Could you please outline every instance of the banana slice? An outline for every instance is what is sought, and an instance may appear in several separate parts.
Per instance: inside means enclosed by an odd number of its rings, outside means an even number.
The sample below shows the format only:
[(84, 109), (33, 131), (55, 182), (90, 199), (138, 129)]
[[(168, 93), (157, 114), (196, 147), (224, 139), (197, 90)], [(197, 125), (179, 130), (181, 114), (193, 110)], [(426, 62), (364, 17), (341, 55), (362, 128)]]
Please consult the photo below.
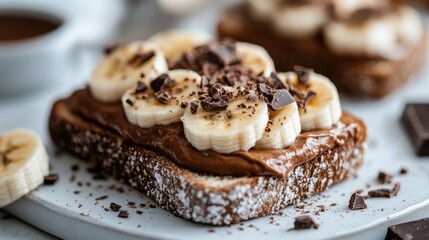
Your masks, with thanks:
[(48, 174), (49, 170), (48, 163), (48, 156), (41, 140), (37, 134), (28, 130), (20, 129), (7, 132), (0, 136), (0, 208), (9, 204), (33, 190), (43, 183), (44, 176)]
[(155, 43), (161, 49), (165, 56), (168, 61), (177, 59), (184, 53), (194, 48), (208, 43), (214, 41), (214, 37), (207, 32), (197, 30), (185, 29), (173, 29), (165, 31), (156, 34), (146, 40)]
[(388, 7), (390, 3), (389, 2), (388, 0), (331, 0), (331, 5), (332, 3), (334, 13), (337, 18), (344, 19), (349, 17), (355, 12), (361, 9), (380, 8)]
[(423, 21), (421, 17), (417, 11), (411, 7), (406, 6), (402, 6), (398, 9), (398, 13), (399, 17), (398, 20), (397, 29), (400, 41), (406, 44), (413, 44), (418, 42), (422, 38), (424, 31), (424, 25)]
[(269, 77), (271, 73), (275, 71), (274, 63), (272, 59), (268, 53), (263, 47), (253, 44), (245, 42), (236, 42), (236, 51), (238, 58), (244, 63), (242, 64), (246, 66), (252, 70), (257, 73), (262, 73), (265, 77)]
[(207, 111), (199, 107), (195, 110), (192, 106), (188, 108), (182, 118), (183, 125), (186, 138), (193, 146), (199, 150), (203, 150), (212, 149), (218, 152), (227, 154), (232, 152), (241, 150), (246, 151), (253, 147), (256, 143), (263, 135), (268, 122), (268, 108), (266, 103), (262, 100), (256, 98), (256, 94), (250, 93), (255, 95), (256, 100), (250, 100), (245, 97), (238, 97), (230, 102), (225, 110), (211, 111)]
[(319, 1), (321, 2), (313, 1), (315, 2), (304, 4), (285, 4), (279, 7), (279, 9), (272, 14), (272, 19), (274, 28), (278, 33), (287, 37), (304, 38), (315, 35), (322, 27), (326, 23), (328, 19), (328, 15), (326, 9), (326, 1)]
[(95, 98), (103, 102), (112, 102), (119, 101), (126, 90), (133, 86), (138, 81), (147, 82), (154, 77), (169, 70), (163, 54), (155, 44), (147, 42), (131, 42), (116, 49), (108, 55), (97, 65), (92, 74), (89, 84), (90, 91)]
[(289, 84), (298, 88), (304, 88), (312, 91), (316, 93), (314, 97), (310, 99), (305, 109), (299, 109), (301, 128), (304, 131), (319, 129), (326, 129), (331, 127), (340, 120), (342, 114), (339, 96), (336, 88), (332, 82), (327, 78), (321, 75), (315, 73), (311, 73), (308, 82), (309, 86), (303, 86), (298, 82), (298, 78), (296, 72), (286, 72), (284, 73), (279, 73), (278, 76), (285, 84)]
[(250, 13), (255, 19), (266, 21), (264, 20), (270, 20), (272, 15), (275, 11), (277, 6), (278, 6), (279, 0), (268, 0), (270, 1), (264, 0), (250, 0), (246, 1), (248, 2)]
[(300, 117), (297, 104), (295, 101), (279, 110), (275, 111), (270, 111), (269, 116), (270, 120), (263, 136), (255, 145), (255, 149), (280, 149), (288, 146), (294, 143), (301, 130)]
[[(201, 76), (195, 72), (188, 70), (177, 69), (179, 70), (170, 70), (167, 74), (164, 74), (152, 81), (150, 88), (142, 83), (139, 84), (134, 88), (127, 90), (123, 96), (122, 101), (126, 117), (130, 123), (137, 125), (143, 128), (148, 128), (157, 125), (167, 125), (176, 122), (180, 122), (180, 118), (184, 114), (187, 103), (195, 99), (196, 93), (199, 89), (201, 81)], [(162, 91), (157, 92), (158, 89), (152, 89), (155, 87), (154, 82), (157, 81), (165, 81), (168, 86), (167, 95), (162, 96), (156, 94), (162, 94)], [(159, 89), (160, 84), (157, 84)]]

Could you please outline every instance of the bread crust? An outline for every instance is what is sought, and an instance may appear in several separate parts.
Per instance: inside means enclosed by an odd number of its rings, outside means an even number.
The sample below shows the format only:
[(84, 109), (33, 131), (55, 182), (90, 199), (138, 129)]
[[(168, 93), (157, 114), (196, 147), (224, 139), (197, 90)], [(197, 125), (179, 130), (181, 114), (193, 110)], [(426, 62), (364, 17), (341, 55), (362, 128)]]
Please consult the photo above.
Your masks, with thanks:
[(101, 167), (103, 171), (117, 179), (128, 184), (156, 201), (160, 206), (178, 216), (196, 222), (214, 225), (227, 225), (236, 223), (246, 220), (271, 214), (291, 204), (298, 202), (339, 182), (354, 174), (357, 169), (363, 162), (364, 148), (366, 137), (366, 129), (364, 125), (359, 119), (355, 118), (353, 130), (345, 130), (340, 134), (347, 134), (347, 139), (315, 158), (295, 168), (283, 179), (272, 177), (241, 177), (213, 176), (194, 173), (186, 169), (179, 167), (160, 154), (128, 141), (110, 131), (103, 129), (71, 112), (64, 100), (59, 100), (53, 106), (49, 120), (49, 131), (54, 142), (60, 147), (88, 161), (92, 161)]
[(329, 50), (326, 46), (321, 35), (310, 38), (297, 40), (284, 38), (280, 36), (266, 23), (259, 22), (251, 18), (247, 11), (246, 5), (242, 5), (229, 9), (220, 19), (218, 25), (218, 34), (221, 39), (227, 38), (250, 42), (260, 45), (266, 49), (274, 60), (277, 70), (282, 71), (291, 71), (294, 65), (301, 65), (313, 68), (317, 72), (330, 78), (340, 90), (362, 97), (381, 98), (398, 89), (403, 85), (423, 66), (427, 47), (427, 31), (418, 43), (410, 48), (408, 52), (402, 57), (398, 59), (392, 60), (380, 58), (354, 57), (341, 56), (336, 54)]

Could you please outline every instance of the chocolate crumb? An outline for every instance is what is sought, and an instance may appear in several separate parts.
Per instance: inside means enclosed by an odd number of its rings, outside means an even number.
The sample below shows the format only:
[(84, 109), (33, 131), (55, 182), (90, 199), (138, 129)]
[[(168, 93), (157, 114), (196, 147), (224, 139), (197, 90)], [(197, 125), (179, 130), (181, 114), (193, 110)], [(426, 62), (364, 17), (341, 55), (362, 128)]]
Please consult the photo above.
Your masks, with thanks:
[(78, 164), (74, 164), (71, 166), (71, 170), (74, 172), (77, 172), (79, 169), (79, 165)]
[(187, 105), (188, 107), (188, 102), (182, 102), (181, 101), (180, 106), (182, 109), (186, 109)]
[(215, 229), (210, 228), (209, 230), (208, 228), (208, 232), (213, 233), (215, 232)]
[(141, 66), (141, 65), (149, 60), (155, 56), (155, 52), (153, 51), (149, 51), (151, 52), (141, 53), (136, 54), (128, 60), (128, 64), (135, 66)]
[(141, 81), (138, 81), (137, 84), (135, 91), (136, 94), (144, 92), (147, 90), (147, 87), (145, 83)]
[(141, 208), (145, 208), (146, 206), (146, 204), (142, 203), (140, 203), (139, 206)]
[(158, 101), (159, 102), (163, 104), (168, 104), (172, 98), (172, 96), (166, 91), (160, 91), (156, 92), (154, 96), (155, 96), (155, 97)]
[(349, 206), (348, 204), (349, 209), (353, 210), (366, 209), (367, 207), (364, 197), (356, 193), (353, 193), (349, 201)]
[(198, 104), (194, 103), (196, 102), (191, 102), (190, 109), (191, 114), (196, 114), (198, 109)]
[(143, 214), (143, 212), (139, 210), (138, 211), (137, 209), (136, 214), (141, 215)]
[(152, 204), (149, 204), (149, 207), (152, 208), (156, 208), (156, 205)]
[(381, 189), (373, 190), (368, 192), (369, 197), (373, 198), (376, 197), (381, 197), (390, 198), (396, 196), (400, 189), (400, 184), (398, 183), (396, 183), (392, 189)]
[(310, 228), (318, 229), (319, 227), (320, 226), (316, 223), (314, 221), (310, 216), (304, 215), (295, 218), (294, 227), (294, 228), (290, 230), (312, 229)]
[(121, 205), (119, 205), (113, 202), (111, 202), (110, 207), (111, 210), (115, 212), (119, 211), (121, 207)]
[(128, 98), (127, 100), (126, 98), (126, 103), (131, 106), (134, 106), (134, 101), (132, 101), (132, 100)]
[(120, 44), (111, 44), (113, 45), (106, 46), (104, 49), (104, 54), (106, 55), (110, 55), (112, 53), (122, 45)]
[(56, 183), (59, 178), (59, 174), (57, 173), (52, 173), (44, 177), (44, 185), (52, 185)]
[(295, 65), (293, 68), (294, 72), (297, 74), (298, 82), (305, 85), (307, 85), (309, 84), (308, 80), (309, 82), (310, 75), (313, 71), (313, 69), (306, 68), (298, 65)]
[(377, 179), (379, 183), (384, 184), (391, 183), (393, 176), (384, 172), (380, 171), (378, 175)]
[(121, 210), (118, 215), (118, 217), (123, 218), (128, 218), (129, 214), (127, 210)]
[(107, 178), (107, 176), (101, 173), (97, 173), (93, 175), (93, 179), (96, 180), (106, 180)]
[(104, 200), (108, 198), (108, 195), (104, 195), (104, 196), (97, 197), (95, 200), (97, 201), (102, 200)]
[(131, 201), (129, 201), (127, 205), (131, 208), (136, 208), (136, 203)]
[(80, 194), (81, 191), (74, 191), (73, 193), (76, 195)]
[(408, 169), (404, 168), (401, 168), (399, 174), (404, 175), (408, 173)]

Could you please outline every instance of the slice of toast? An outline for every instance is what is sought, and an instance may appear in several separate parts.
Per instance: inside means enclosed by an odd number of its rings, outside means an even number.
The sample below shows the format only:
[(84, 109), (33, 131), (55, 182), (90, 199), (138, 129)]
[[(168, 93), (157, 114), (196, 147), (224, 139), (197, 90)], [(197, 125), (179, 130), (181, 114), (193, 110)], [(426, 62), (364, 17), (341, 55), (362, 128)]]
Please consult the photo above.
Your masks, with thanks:
[(289, 205), (304, 199), (309, 196), (322, 191), (354, 174), (363, 161), (364, 149), (366, 138), (366, 128), (362, 121), (344, 112), (341, 121), (332, 131), (335, 137), (341, 135), (341, 141), (337, 141), (334, 147), (290, 171), (285, 179), (264, 176), (244, 177), (215, 176), (193, 172), (178, 166), (159, 153), (144, 148), (135, 143), (128, 141), (113, 131), (100, 127), (101, 125), (87, 120), (74, 112), (68, 107), (66, 100), (59, 100), (53, 106), (49, 120), (49, 128), (52, 139), (59, 147), (97, 164), (108, 174), (130, 185), (156, 201), (159, 205), (177, 216), (197, 222), (215, 225), (227, 225), (273, 213)]
[(283, 37), (279, 35), (272, 29), (268, 23), (264, 23), (253, 19), (248, 12), (247, 5), (243, 4), (225, 11), (218, 23), (218, 34), (221, 39), (234, 39), (240, 41), (252, 42), (265, 48), (273, 59), (278, 71), (291, 71), (294, 65), (300, 65), (313, 68), (317, 72), (328, 77), (340, 90), (362, 97), (381, 98), (398, 89), (406, 83), (423, 65), (427, 47), (427, 31), (417, 44), (413, 45), (402, 57), (395, 59), (376, 58), (364, 57), (350, 57), (337, 55), (326, 47), (322, 34), (306, 39), (301, 39), (297, 40)]

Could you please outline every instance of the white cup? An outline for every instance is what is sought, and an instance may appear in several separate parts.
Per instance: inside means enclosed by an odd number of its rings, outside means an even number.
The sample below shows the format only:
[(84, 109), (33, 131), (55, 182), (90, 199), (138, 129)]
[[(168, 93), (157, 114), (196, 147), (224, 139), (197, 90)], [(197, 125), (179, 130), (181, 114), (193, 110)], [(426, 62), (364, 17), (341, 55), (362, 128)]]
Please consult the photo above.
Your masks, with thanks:
[(46, 34), (23, 40), (12, 42), (0, 42), (0, 97), (17, 95), (37, 89), (41, 89), (53, 84), (59, 84), (63, 81), (73, 81), (81, 75), (81, 58), (82, 53), (93, 47), (99, 49), (102, 44), (109, 42), (114, 35), (124, 15), (126, 8), (122, 1), (112, 0), (94, 0), (88, 1), (84, 0), (66, 1), (38, 0), (15, 0), (13, 1), (0, 1), (0, 8), (1, 12), (13, 12), (32, 13), (50, 16), (60, 19), (62, 23), (58, 28)]

